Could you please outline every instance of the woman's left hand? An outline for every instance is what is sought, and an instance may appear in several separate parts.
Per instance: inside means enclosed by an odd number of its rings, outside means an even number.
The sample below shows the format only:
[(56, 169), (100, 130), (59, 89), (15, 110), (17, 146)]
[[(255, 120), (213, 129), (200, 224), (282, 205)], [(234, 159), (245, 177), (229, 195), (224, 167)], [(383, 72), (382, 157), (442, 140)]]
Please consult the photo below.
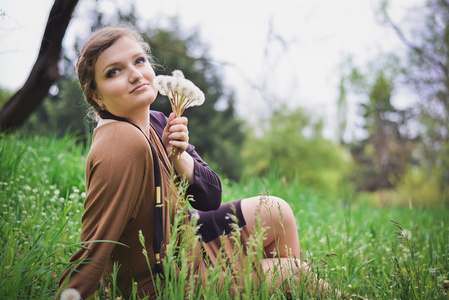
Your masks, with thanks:
[(176, 118), (174, 113), (171, 113), (168, 119), (166, 127), (164, 129), (162, 136), (162, 140), (165, 147), (169, 156), (172, 153), (173, 147), (176, 147), (179, 152), (178, 157), (187, 149), (189, 140), (189, 134), (187, 126), (189, 120), (185, 117)]

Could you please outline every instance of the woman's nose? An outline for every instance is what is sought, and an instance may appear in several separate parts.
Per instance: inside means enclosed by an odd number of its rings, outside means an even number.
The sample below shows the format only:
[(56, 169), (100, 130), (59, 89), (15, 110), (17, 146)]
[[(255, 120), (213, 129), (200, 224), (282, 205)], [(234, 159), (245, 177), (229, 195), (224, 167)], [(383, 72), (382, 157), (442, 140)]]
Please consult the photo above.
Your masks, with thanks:
[(140, 80), (143, 76), (141, 72), (138, 69), (134, 67), (132, 67), (130, 71), (129, 82), (132, 83), (133, 83)]

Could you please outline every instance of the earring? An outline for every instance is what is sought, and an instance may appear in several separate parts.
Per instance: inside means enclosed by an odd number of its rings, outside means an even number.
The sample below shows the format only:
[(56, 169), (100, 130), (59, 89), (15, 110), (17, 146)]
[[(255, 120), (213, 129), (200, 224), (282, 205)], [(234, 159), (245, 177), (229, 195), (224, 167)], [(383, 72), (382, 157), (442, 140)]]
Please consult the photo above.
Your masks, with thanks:
[(99, 110), (103, 110), (101, 111), (105, 110), (105, 107), (104, 106), (99, 106)]

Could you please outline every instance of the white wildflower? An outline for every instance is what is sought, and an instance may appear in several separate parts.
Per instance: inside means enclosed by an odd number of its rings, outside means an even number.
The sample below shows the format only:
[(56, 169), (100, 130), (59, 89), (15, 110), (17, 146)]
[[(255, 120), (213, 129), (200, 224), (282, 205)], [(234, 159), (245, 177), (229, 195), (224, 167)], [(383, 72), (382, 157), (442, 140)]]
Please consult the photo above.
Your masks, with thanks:
[[(172, 72), (172, 76), (160, 75), (156, 76), (153, 82), (154, 87), (158, 90), (160, 94), (168, 97), (173, 111), (175, 114), (176, 118), (181, 117), (184, 111), (189, 107), (202, 105), (205, 100), (205, 96), (203, 92), (189, 80), (185, 78), (181, 70), (176, 70)], [(181, 154), (174, 146), (170, 156), (175, 156), (177, 152), (178, 160)]]
[(185, 78), (183, 72), (179, 70), (176, 70), (172, 72), (173, 77), (180, 78)]
[(411, 231), (410, 231), (406, 229), (405, 228), (402, 232), (402, 233), (405, 239), (406, 238), (408, 240), (410, 240), (412, 238), (412, 234)]
[(189, 80), (184, 77), (183, 73), (179, 69), (172, 72), (173, 76), (159, 75), (154, 79), (153, 84), (158, 90), (161, 95), (167, 96), (170, 100), (172, 108), (178, 118), (181, 116), (185, 109), (189, 107), (202, 105), (205, 101), (205, 97), (204, 93)]
[(200, 217), (198, 212), (196, 211), (195, 211), (191, 214), (191, 218), (194, 219), (198, 220)]
[(76, 289), (70, 288), (65, 290), (61, 293), (61, 295), (60, 299), (63, 300), (81, 300), (81, 296), (79, 292)]
[(165, 96), (166, 95), (165, 90), (165, 77), (167, 76), (160, 75), (155, 78), (153, 82), (154, 85), (158, 90), (160, 94)]

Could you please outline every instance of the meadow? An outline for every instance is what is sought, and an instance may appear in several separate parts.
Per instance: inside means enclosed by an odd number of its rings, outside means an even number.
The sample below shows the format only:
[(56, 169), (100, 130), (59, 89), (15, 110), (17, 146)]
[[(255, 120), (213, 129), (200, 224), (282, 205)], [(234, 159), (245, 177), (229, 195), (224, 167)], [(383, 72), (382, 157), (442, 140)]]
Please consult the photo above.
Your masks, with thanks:
[[(446, 283), (449, 279), (449, 226), (448, 207), (439, 210), (393, 207), (379, 208), (356, 198), (351, 191), (342, 191), (337, 200), (325, 199), (296, 180), (287, 183), (273, 172), (268, 177), (244, 179), (237, 183), (223, 179), (224, 201), (261, 194), (272, 194), (285, 199), (291, 206), (296, 217), (303, 259), (307, 261), (315, 274), (340, 291), (370, 299), (448, 299)], [(0, 299), (52, 299), (56, 293), (58, 281), (72, 253), (80, 246), (79, 236), (84, 197), (84, 165), (86, 150), (85, 140), (67, 134), (64, 138), (29, 136), (15, 133), (10, 135), (0, 134)], [(217, 283), (226, 265), (221, 268), (216, 267), (202, 285), (188, 280), (188, 268), (178, 270), (158, 292), (161, 299), (227, 299), (231, 297), (228, 289), (218, 291)], [(287, 294), (281, 287), (268, 294), (266, 278), (257, 283), (252, 281), (249, 274), (243, 274), (244, 280), (243, 290), (233, 296), (238, 299), (317, 299), (318, 295), (308, 290), (304, 281), (288, 281), (291, 289)], [(253, 255), (260, 256), (258, 245), (262, 236), (260, 231), (252, 242)], [(188, 251), (182, 251), (182, 243), (178, 252), (178, 265), (182, 266)], [(112, 299), (112, 293), (98, 291), (95, 297), (101, 299)], [(322, 298), (336, 299), (336, 292)], [(175, 272), (167, 266), (165, 272)], [(231, 284), (225, 280), (224, 287)], [(186, 239), (185, 250), (189, 247)]]

